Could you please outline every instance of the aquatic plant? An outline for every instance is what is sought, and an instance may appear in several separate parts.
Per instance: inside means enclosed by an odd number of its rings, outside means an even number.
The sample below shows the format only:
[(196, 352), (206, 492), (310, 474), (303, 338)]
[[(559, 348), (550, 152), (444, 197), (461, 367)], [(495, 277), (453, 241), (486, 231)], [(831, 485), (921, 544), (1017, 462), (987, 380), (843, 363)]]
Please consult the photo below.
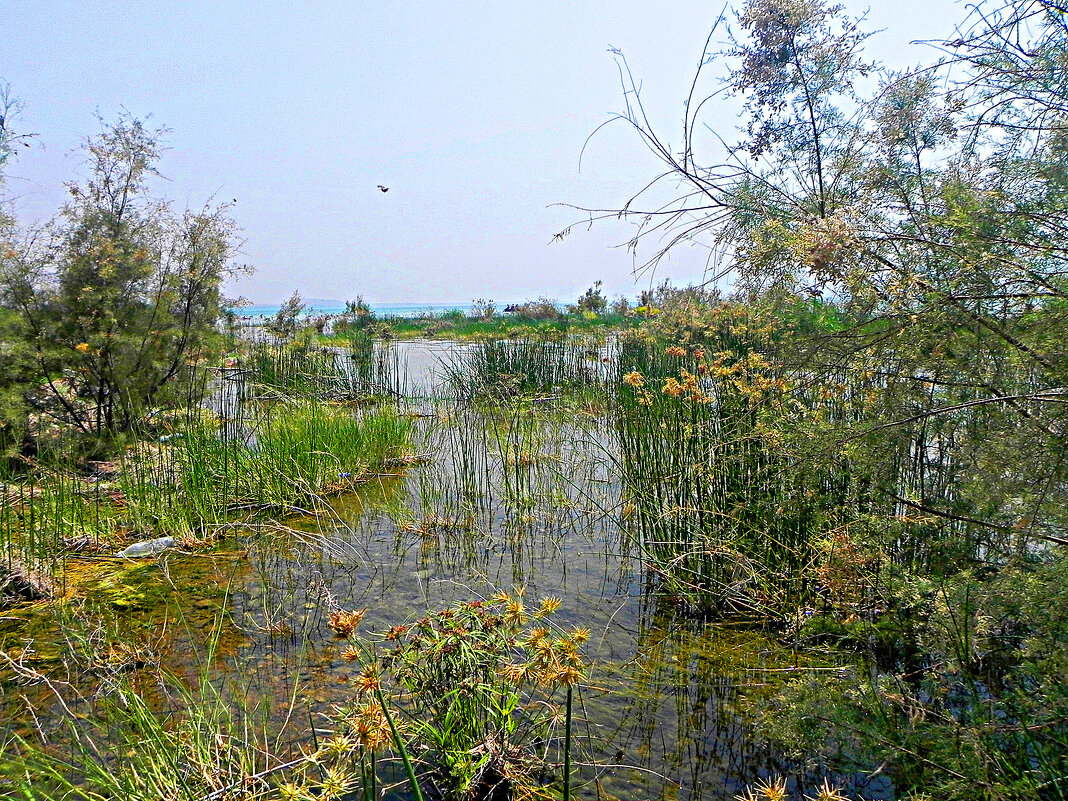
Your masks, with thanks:
[(376, 340), (368, 329), (358, 328), (346, 332), (347, 351), (341, 348), (320, 346), (311, 335), (300, 336), (290, 342), (253, 335), (253, 340), (243, 361), (244, 375), (260, 385), (292, 395), (310, 396), (323, 400), (356, 400), (380, 397), (397, 398), (404, 394), (404, 376), (395, 352)]
[(381, 471), (403, 469), (410, 450), (410, 421), (386, 406), (363, 409), (326, 405), (313, 400), (294, 400), (263, 406), (246, 418), (225, 420), (221, 428), (211, 417), (190, 415), (179, 431), (130, 447), (90, 476), (40, 465), (17, 481), (8, 481), (0, 498), (0, 550), (10, 587), (38, 575), (40, 588), (62, 576), (61, 559), (65, 553), (114, 549), (130, 539), (174, 535), (186, 546), (211, 541), (213, 529), (234, 519), (321, 506), (321, 497), (349, 490)]
[[(341, 656), (359, 670), (350, 680), (354, 693), (351, 702), (338, 709), (334, 717), (335, 734), (358, 741), (374, 736), (374, 746), (382, 743), (381, 725), (370, 725), (367, 718), (386, 717), (391, 706), (404, 717), (400, 730), (408, 753), (426, 753), (419, 759), (429, 771), (420, 779), (446, 798), (464, 799), (545, 797), (540, 778), (549, 768), (548, 756), (553, 731), (561, 719), (565, 728), (563, 748), (565, 798), (570, 796), (570, 767), (574, 688), (582, 682), (586, 667), (580, 652), (589, 632), (582, 629), (554, 633), (549, 619), (560, 606), (560, 599), (549, 597), (528, 608), (521, 590), (513, 594), (502, 592), (487, 601), (463, 602), (376, 635), (345, 634), (349, 644)], [(564, 690), (564, 710), (552, 702), (553, 690)]]
[(608, 358), (601, 345), (592, 340), (566, 338), (554, 341), (489, 339), (477, 343), (458, 360), (445, 366), (448, 388), (457, 399), (468, 400), (483, 398), (505, 400), (521, 395), (553, 393), (588, 389), (596, 385), (605, 373), (602, 360)]
[[(791, 797), (788, 793), (786, 780), (782, 777), (776, 777), (759, 780), (743, 793), (735, 796), (737, 801), (790, 801)], [(803, 794), (804, 801), (850, 801), (840, 788), (832, 784), (826, 777), (817, 790), (815, 795)], [(794, 798), (802, 799), (802, 795), (798, 795)]]
[(632, 519), (642, 548), (669, 589), (705, 611), (742, 611), (777, 616), (812, 593), (807, 570), (814, 557), (813, 544), (835, 506), (833, 477), (810, 476), (804, 481), (780, 446), (775, 417), (785, 384), (781, 373), (755, 351), (740, 353), (629, 340), (623, 342), (618, 368), (615, 413), (620, 446), (619, 465), (625, 485), (625, 510)]
[[(0, 795), (34, 801), (70, 798), (164, 798), (186, 801), (231, 798), (265, 798), (271, 793), (270, 777), (305, 761), (288, 759), (279, 753), (265, 723), (271, 698), (247, 703), (238, 688), (219, 686), (211, 671), (223, 630), (221, 618), (207, 634), (199, 672), (190, 683), (139, 659), (124, 658), (120, 665), (109, 659), (103, 681), (90, 698), (74, 682), (47, 676), (22, 658), (6, 661), (21, 683), (47, 686), (62, 713), (60, 730), (32, 738), (14, 737), (0, 744)], [(84, 670), (98, 672), (99, 647), (77, 620), (69, 620), (65, 634), (77, 664)], [(146, 692), (146, 685), (154, 686), (155, 692)]]

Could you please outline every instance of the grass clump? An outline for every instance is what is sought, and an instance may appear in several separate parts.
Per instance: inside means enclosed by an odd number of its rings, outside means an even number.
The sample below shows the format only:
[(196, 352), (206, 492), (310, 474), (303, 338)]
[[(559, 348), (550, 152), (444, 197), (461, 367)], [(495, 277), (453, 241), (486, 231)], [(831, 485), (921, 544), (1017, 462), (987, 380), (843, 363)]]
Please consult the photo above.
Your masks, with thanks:
[(386, 348), (378, 346), (370, 328), (353, 328), (338, 336), (347, 348), (320, 346), (310, 332), (288, 341), (279, 339), (260, 340), (252, 343), (244, 360), (247, 372), (261, 388), (329, 401), (398, 396), (402, 393), (400, 370), (393, 354)]
[(401, 464), (409, 446), (410, 422), (388, 407), (358, 410), (343, 406), (327, 406), (314, 401), (296, 400), (272, 406), (250, 422), (247, 439), (225, 439), (207, 425), (191, 429), (182, 440), (176, 456), (178, 492), (194, 510), (188, 520), (214, 520), (221, 522), (229, 511), (247, 508), (286, 508), (312, 502), (318, 497), (342, 491), (366, 479), (369, 475)]
[(578, 339), (565, 339), (557, 341), (507, 340), (493, 339), (477, 343), (460, 361), (447, 366), (447, 380), (450, 390), (458, 398), (469, 401), (477, 398), (506, 399), (525, 394), (545, 394), (557, 392), (583, 390), (599, 383), (603, 372), (602, 359), (606, 358), (597, 342)]
[(8, 482), (0, 509), (0, 543), (9, 575), (54, 574), (65, 552), (109, 550), (129, 541), (169, 535), (188, 546), (212, 540), (214, 528), (236, 518), (314, 508), (321, 497), (349, 490), (373, 475), (402, 468), (410, 451), (411, 422), (388, 406), (360, 409), (297, 399), (259, 407), (247, 418), (225, 421), (221, 427), (208, 416), (191, 417), (180, 429), (153, 442), (143, 442), (124, 451), (88, 476), (71, 470), (44, 469), (40, 465), (17, 483)]
[(619, 464), (625, 484), (624, 516), (631, 520), (643, 550), (668, 591), (704, 612), (742, 612), (775, 618), (811, 598), (813, 590), (809, 568), (817, 557), (817, 539), (834, 523), (843, 499), (832, 475), (800, 471), (778, 435), (785, 382), (777, 367), (755, 351), (714, 353), (702, 347), (671, 346), (631, 339), (622, 344), (614, 408), (620, 444)]
[[(272, 702), (268, 697), (249, 704), (236, 687), (220, 687), (210, 671), (220, 647), (221, 620), (207, 634), (199, 673), (190, 683), (143, 661), (139, 654), (121, 654), (121, 664), (110, 658), (104, 671), (93, 661), (101, 659), (92, 637), (75, 621), (65, 630), (73, 661), (67, 669), (81, 669), (85, 675), (65, 681), (43, 675), (22, 660), (6, 660), (20, 683), (48, 687), (60, 712), (58, 730), (47, 732), (39, 728), (35, 738), (13, 736), (0, 745), (0, 796), (31, 801), (51, 801), (55, 799), (173, 799), (177, 801), (268, 798), (273, 790), (268, 779), (288, 762), (276, 748), (282, 737), (272, 737), (267, 723)], [(85, 676), (103, 674), (101, 682), (87, 695)]]

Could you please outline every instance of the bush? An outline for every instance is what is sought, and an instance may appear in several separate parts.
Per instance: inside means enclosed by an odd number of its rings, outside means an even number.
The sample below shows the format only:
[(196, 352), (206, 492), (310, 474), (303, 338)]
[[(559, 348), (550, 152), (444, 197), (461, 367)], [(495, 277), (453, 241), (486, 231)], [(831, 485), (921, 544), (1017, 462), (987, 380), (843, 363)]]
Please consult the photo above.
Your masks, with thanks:
[[(449, 799), (521, 798), (539, 794), (536, 778), (550, 767), (547, 750), (537, 754), (534, 743), (550, 741), (557, 720), (563, 716), (570, 741), (572, 689), (583, 679), (585, 667), (579, 651), (589, 632), (580, 628), (554, 633), (548, 619), (561, 603), (557, 598), (545, 598), (537, 608), (527, 609), (521, 591), (513, 595), (501, 591), (489, 601), (463, 602), (377, 635), (361, 636), (355, 631), (363, 612), (334, 611), (329, 622), (334, 632), (350, 643), (341, 656), (361, 668), (352, 681), (355, 691), (352, 702), (342, 709), (334, 722), (339, 735), (372, 749), (388, 740), (384, 705), (399, 710), (403, 717), (407, 752), (422, 755), (432, 783)], [(560, 709), (558, 691), (564, 690), (566, 709)], [(565, 766), (571, 757), (564, 751)]]

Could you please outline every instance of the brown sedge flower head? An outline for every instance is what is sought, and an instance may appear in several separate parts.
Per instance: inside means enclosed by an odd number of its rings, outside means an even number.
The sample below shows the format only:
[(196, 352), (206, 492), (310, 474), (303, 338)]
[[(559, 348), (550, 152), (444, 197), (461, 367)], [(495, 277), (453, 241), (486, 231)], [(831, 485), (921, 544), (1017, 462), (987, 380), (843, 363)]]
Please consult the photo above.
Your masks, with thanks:
[(753, 788), (747, 789), (746, 794), (736, 796), (737, 801), (787, 801), (785, 778), (778, 777), (774, 779), (762, 779), (757, 781)]
[(335, 766), (327, 769), (321, 783), (321, 798), (330, 799), (339, 799), (356, 786), (356, 777), (341, 766)]
[(557, 640), (557, 649), (563, 660), (573, 664), (578, 664), (581, 662), (578, 650), (580, 645), (569, 636), (565, 635)]
[(532, 643), (532, 648), (535, 654), (536, 658), (544, 662), (551, 661), (554, 657), (555, 645), (552, 639), (543, 636)]
[(509, 663), (502, 666), (499, 671), (500, 674), (505, 681), (517, 687), (522, 685), (533, 678), (533, 665), (530, 663)]
[(359, 661), (362, 657), (360, 650), (350, 644), (341, 654), (343, 660), (350, 663)]
[(503, 617), (504, 622), (508, 625), (514, 627), (519, 627), (525, 624), (529, 618), (524, 606), (523, 602), (519, 597), (508, 602), (505, 606)]
[(385, 635), (385, 639), (388, 641), (395, 641), (401, 639), (409, 631), (409, 627), (404, 625), (398, 625), (390, 628)]
[(569, 634), (571, 641), (580, 646), (589, 640), (590, 632), (589, 628), (583, 627), (575, 627)]
[(840, 787), (831, 784), (827, 778), (824, 778), (820, 787), (817, 795), (813, 797), (806, 796), (807, 801), (849, 801), (848, 797), (843, 794)]
[(684, 389), (677, 379), (670, 377), (665, 380), (661, 390), (662, 394), (672, 397), (679, 397), (684, 393)]
[(529, 648), (535, 647), (538, 643), (546, 638), (549, 633), (549, 629), (543, 627), (539, 627), (531, 630), (524, 641), (524, 645)]
[(559, 686), (572, 687), (582, 679), (582, 673), (580, 668), (575, 665), (561, 665), (550, 678), (550, 682)]
[(680, 376), (683, 380), (680, 386), (682, 391), (686, 393), (688, 399), (696, 403), (706, 403), (711, 401), (700, 386), (697, 376), (684, 369), (680, 371)]
[(351, 722), (352, 733), (357, 743), (367, 749), (374, 750), (387, 743), (390, 739), (388, 724), (382, 709), (376, 700), (372, 700), (357, 710)]
[(373, 692), (378, 689), (380, 685), (377, 665), (373, 663), (364, 667), (362, 671), (355, 676), (352, 680), (352, 684), (357, 694), (362, 695)]
[(367, 608), (360, 610), (348, 611), (340, 609), (331, 612), (328, 622), (328, 626), (339, 637), (347, 638), (353, 635), (357, 627), (367, 612)]

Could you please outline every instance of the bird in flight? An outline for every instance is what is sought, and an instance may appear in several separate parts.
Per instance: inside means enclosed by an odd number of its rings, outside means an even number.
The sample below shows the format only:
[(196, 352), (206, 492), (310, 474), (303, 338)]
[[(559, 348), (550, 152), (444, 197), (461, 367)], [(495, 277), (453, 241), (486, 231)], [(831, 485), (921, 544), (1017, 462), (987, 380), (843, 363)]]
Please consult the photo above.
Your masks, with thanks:
[(389, 191), (389, 187), (379, 184), (378, 187), (379, 190), (384, 193)]

